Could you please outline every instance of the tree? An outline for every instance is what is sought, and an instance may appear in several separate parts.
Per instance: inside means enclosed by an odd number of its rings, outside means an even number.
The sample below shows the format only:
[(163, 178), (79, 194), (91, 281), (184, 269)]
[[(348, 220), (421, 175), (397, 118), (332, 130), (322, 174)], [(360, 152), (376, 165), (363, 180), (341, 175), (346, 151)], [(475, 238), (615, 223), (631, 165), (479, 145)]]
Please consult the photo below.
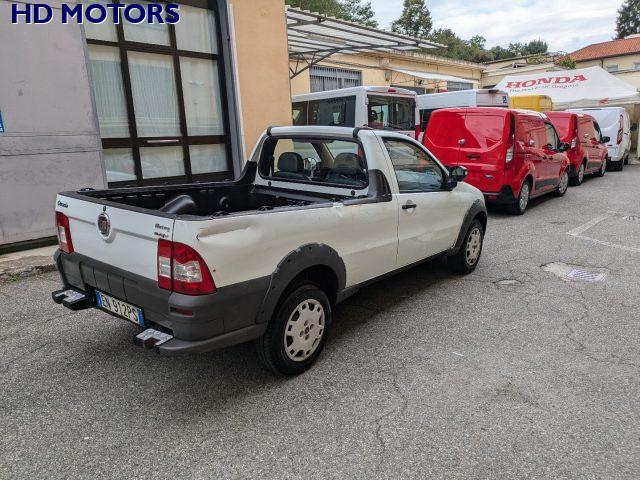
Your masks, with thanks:
[(375, 14), (370, 2), (363, 3), (362, 0), (288, 0), (286, 3), (290, 6), (319, 13), (323, 15), (336, 17), (376, 28), (378, 24), (374, 18)]
[(341, 17), (347, 20), (363, 25), (376, 28), (378, 27), (378, 23), (375, 19), (375, 13), (370, 2), (362, 3), (362, 0), (343, 0), (341, 4), (343, 12)]
[(617, 38), (621, 39), (633, 34), (640, 34), (640, 0), (626, 0), (622, 5), (618, 11), (618, 15), (616, 25)]
[(548, 53), (548, 44), (544, 41), (540, 39), (536, 39), (538, 40), (533, 40), (528, 43), (525, 47), (525, 51), (527, 55)]
[(392, 30), (395, 32), (419, 38), (428, 38), (433, 26), (430, 12), (427, 7), (424, 0), (404, 0), (403, 10), (401, 15), (397, 20), (392, 23)]

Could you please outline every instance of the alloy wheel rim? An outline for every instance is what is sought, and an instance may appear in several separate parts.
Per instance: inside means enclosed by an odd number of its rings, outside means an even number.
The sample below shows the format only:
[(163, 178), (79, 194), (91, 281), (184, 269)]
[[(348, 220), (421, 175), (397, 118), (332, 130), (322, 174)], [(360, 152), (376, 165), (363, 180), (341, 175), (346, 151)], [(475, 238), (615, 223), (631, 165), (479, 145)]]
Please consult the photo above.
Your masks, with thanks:
[(607, 159), (605, 158), (602, 163), (601, 166), (601, 174), (604, 174), (606, 170), (607, 163)]
[(581, 164), (579, 171), (578, 177), (579, 179), (579, 181), (581, 184), (584, 178), (585, 171), (585, 167), (584, 164)]
[(559, 188), (560, 193), (563, 193), (567, 191), (569, 180), (568, 175), (569, 174), (565, 171), (562, 176), (560, 182), (560, 190)]
[(472, 266), (476, 264), (479, 258), (481, 250), (482, 242), (482, 235), (479, 228), (475, 227), (470, 233), (468, 239), (465, 251), (468, 265)]
[(528, 183), (525, 183), (522, 187), (519, 200), (519, 204), (521, 211), (525, 210), (528, 204), (529, 198), (529, 187)]
[(319, 301), (312, 299), (306, 299), (299, 304), (290, 315), (285, 325), (284, 334), (284, 349), (289, 359), (295, 362), (301, 362), (307, 360), (317, 349), (322, 339), (325, 328), (325, 314), (323, 306)]

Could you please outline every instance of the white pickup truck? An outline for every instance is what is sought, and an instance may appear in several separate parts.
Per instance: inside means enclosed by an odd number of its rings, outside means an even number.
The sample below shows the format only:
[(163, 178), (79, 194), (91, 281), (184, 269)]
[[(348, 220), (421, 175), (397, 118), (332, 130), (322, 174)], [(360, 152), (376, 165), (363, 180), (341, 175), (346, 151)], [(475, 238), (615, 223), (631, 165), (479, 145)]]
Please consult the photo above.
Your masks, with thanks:
[(288, 376), (306, 370), (317, 359), (328, 336), (333, 306), (375, 279), (442, 255), (456, 273), (472, 273), (480, 258), (487, 217), (482, 192), (463, 182), (467, 172), (461, 166), (449, 172), (422, 145), (404, 135), (386, 131), (315, 126), (270, 128), (261, 138), (238, 181), (61, 193), (56, 200), (56, 221), (60, 247), (54, 257), (64, 287), (52, 294), (54, 301), (72, 309), (98, 308), (137, 324), (142, 331), (134, 337), (137, 343), (163, 354), (207, 351), (255, 339), (265, 365)]

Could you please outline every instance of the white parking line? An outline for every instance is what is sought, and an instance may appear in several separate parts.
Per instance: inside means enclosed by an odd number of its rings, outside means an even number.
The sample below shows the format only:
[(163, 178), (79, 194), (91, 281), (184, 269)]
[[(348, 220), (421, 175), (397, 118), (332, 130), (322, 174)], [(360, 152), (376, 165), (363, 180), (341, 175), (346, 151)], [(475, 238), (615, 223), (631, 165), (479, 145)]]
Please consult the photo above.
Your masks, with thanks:
[(566, 233), (569, 235), (601, 245), (635, 253), (640, 253), (640, 248), (617, 244), (600, 240), (583, 235), (588, 230), (607, 219), (616, 216), (620, 216), (620, 214), (613, 212), (609, 212), (609, 214), (599, 216), (584, 224)]

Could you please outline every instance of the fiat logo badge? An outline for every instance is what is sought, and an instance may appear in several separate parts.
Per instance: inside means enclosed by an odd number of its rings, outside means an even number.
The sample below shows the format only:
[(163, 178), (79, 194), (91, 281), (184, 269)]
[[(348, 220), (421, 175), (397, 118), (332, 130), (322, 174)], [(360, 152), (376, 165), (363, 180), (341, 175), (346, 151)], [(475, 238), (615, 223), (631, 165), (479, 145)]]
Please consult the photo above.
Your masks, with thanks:
[(109, 236), (111, 229), (111, 222), (109, 217), (105, 211), (103, 211), (98, 215), (97, 224), (98, 230), (101, 235), (105, 238)]

